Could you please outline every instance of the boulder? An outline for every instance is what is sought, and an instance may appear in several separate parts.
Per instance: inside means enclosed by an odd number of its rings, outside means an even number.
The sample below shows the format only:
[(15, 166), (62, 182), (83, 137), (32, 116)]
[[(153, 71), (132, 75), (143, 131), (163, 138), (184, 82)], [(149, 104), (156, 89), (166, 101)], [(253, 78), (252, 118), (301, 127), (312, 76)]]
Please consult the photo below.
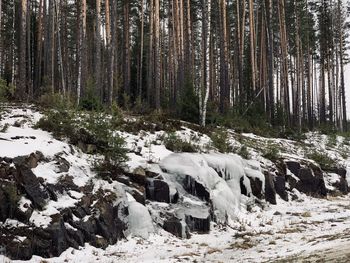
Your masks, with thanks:
[(265, 200), (272, 204), (277, 204), (276, 199), (276, 192), (274, 182), (274, 176), (271, 174), (267, 172), (264, 173), (265, 177)]
[(35, 175), (31, 170), (31, 169), (26, 166), (22, 165), (18, 165), (20, 166), (16, 166), (17, 170), (16, 180), (18, 184), (22, 187), (32, 202), (35, 208), (41, 209), (42, 210), (45, 205), (48, 198), (49, 198), (49, 194), (48, 193), (40, 183), (38, 179)]
[(165, 181), (149, 178), (151, 179), (147, 179), (145, 188), (146, 192), (146, 199), (159, 202), (170, 203), (170, 191), (169, 186)]
[(5, 222), (7, 218), (15, 218), (15, 212), (17, 209), (17, 204), (20, 199), (20, 197), (18, 193), (17, 185), (13, 182), (5, 181), (0, 181), (0, 220), (1, 222)]
[(252, 192), (253, 195), (259, 199), (262, 199), (263, 197), (262, 181), (257, 178), (253, 178), (248, 176), (249, 179)]
[(296, 180), (295, 178), (290, 178), (291, 182), (290, 184), (292, 188), (295, 187), (299, 191), (312, 196), (318, 196), (325, 197), (327, 194), (327, 189), (326, 189), (323, 175), (323, 171), (318, 167), (310, 163), (308, 163), (301, 165), (300, 163), (293, 161), (286, 161), (287, 168), (300, 180)]
[(288, 201), (289, 199), (288, 194), (286, 188), (286, 177), (283, 175), (276, 175), (274, 179), (274, 184), (276, 192), (283, 200)]
[(183, 222), (179, 219), (175, 217), (172, 217), (172, 218), (165, 220), (163, 225), (163, 229), (168, 232), (180, 238), (189, 238), (190, 236), (189, 230), (188, 227), (185, 222)]
[(244, 184), (244, 177), (241, 177), (240, 180), (240, 184), (241, 194), (247, 196), (248, 194), (246, 187)]
[(70, 167), (70, 163), (64, 158), (58, 155), (56, 155), (55, 158), (56, 172), (59, 173), (67, 173), (69, 171)]
[(209, 214), (208, 217), (203, 218), (197, 217), (190, 215), (185, 215), (185, 221), (188, 227), (191, 232), (196, 232), (202, 234), (209, 233), (210, 231), (210, 226), (211, 218)]
[(208, 202), (210, 199), (210, 194), (206, 187), (200, 183), (198, 182), (192, 177), (188, 175), (186, 175), (184, 183), (184, 187), (186, 191), (192, 195), (196, 196), (202, 200), (204, 200)]

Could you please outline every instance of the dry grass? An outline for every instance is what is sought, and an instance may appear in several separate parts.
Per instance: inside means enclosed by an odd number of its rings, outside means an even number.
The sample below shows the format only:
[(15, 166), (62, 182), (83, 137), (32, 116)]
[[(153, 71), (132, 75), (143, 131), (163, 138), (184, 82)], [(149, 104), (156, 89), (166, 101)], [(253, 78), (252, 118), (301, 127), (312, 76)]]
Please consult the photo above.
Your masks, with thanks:
[(220, 253), (223, 251), (217, 248), (209, 248), (207, 252), (207, 254)]
[(312, 217), (311, 213), (308, 211), (304, 212), (300, 215), (305, 218), (309, 218)]

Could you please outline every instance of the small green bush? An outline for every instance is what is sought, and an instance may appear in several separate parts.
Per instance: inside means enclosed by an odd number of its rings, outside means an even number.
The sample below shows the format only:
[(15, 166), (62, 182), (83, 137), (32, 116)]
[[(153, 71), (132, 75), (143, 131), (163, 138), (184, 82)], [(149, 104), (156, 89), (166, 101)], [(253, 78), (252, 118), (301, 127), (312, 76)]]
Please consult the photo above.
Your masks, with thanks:
[(335, 134), (330, 134), (329, 136), (328, 134), (327, 142), (327, 146), (329, 147), (333, 147), (337, 145), (337, 135)]
[(90, 111), (99, 111), (103, 109), (102, 104), (100, 99), (98, 96), (94, 82), (90, 77), (87, 82), (87, 88), (85, 92), (84, 93), (79, 105), (80, 109)]
[(229, 139), (227, 131), (219, 129), (211, 133), (210, 137), (213, 143), (213, 145), (219, 152), (226, 153), (232, 151), (232, 148), (229, 143)]
[(250, 154), (247, 147), (244, 145), (241, 147), (240, 148), (237, 153), (239, 155), (245, 159), (250, 159)]
[(14, 87), (11, 85), (8, 86), (5, 80), (4, 80), (0, 78), (0, 102), (6, 102), (13, 98), (14, 92)]
[(335, 167), (336, 165), (336, 164), (335, 160), (334, 160), (328, 156), (329, 155), (325, 152), (311, 151), (313, 152), (307, 153), (307, 158), (308, 158), (314, 161), (319, 164), (322, 169), (327, 170), (328, 170)]
[(124, 138), (113, 132), (112, 123), (108, 119), (91, 114), (87, 123), (87, 129), (90, 134), (95, 138), (95, 141), (98, 152), (104, 155), (104, 160), (96, 164), (95, 167), (98, 170), (106, 170), (117, 169), (121, 167), (128, 159), (127, 155), (128, 151), (126, 147)]
[(4, 124), (6, 125), (0, 126), (0, 132), (2, 133), (6, 133), (10, 125), (8, 123)]
[(100, 169), (117, 169), (128, 160), (127, 156), (128, 150), (125, 146), (125, 140), (120, 136), (114, 133), (113, 125), (115, 125), (115, 121), (110, 121), (109, 117), (103, 113), (92, 113), (88, 115), (83, 115), (78, 118), (75, 112), (69, 111), (60, 111), (52, 110), (48, 112), (46, 116), (39, 120), (35, 127), (52, 133), (54, 137), (60, 139), (67, 138), (69, 142), (76, 145), (85, 144), (94, 145), (98, 153), (104, 155), (104, 159), (96, 165), (96, 168)]
[(42, 107), (50, 109), (55, 109), (59, 111), (65, 111), (68, 109), (72, 109), (76, 106), (75, 105), (73, 101), (73, 98), (67, 95), (65, 97), (63, 94), (57, 93), (47, 92), (42, 95), (39, 99), (39, 103)]
[(174, 133), (170, 133), (165, 139), (164, 143), (166, 148), (171, 151), (176, 152), (197, 152), (198, 150), (198, 148), (194, 145), (189, 142), (185, 141), (180, 138)]
[(36, 125), (35, 124), (35, 128), (39, 128), (46, 131), (51, 132), (55, 138), (61, 139), (65, 137), (70, 138), (71, 138), (71, 136), (75, 135), (76, 129), (74, 125), (75, 123), (74, 117), (74, 113), (70, 111), (56, 110), (52, 110), (48, 111), (47, 115), (40, 119)]
[(266, 147), (266, 148), (263, 152), (263, 157), (270, 160), (274, 162), (278, 160), (280, 156), (280, 152), (277, 146), (272, 144), (271, 144)]

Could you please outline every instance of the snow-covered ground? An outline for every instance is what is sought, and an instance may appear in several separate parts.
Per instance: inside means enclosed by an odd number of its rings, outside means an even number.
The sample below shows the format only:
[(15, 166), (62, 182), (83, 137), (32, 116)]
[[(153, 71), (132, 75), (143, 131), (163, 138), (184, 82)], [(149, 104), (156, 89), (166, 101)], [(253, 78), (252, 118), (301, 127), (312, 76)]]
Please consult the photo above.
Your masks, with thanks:
[[(169, 182), (171, 188), (177, 186), (177, 182), (168, 178), (167, 174), (188, 174), (196, 178), (212, 191), (212, 201), (220, 216), (230, 216), (231, 222), (225, 226), (212, 223), (210, 234), (192, 234), (191, 239), (179, 239), (160, 228), (151, 220), (156, 206), (170, 208), (171, 204), (153, 202), (145, 206), (138, 204), (130, 194), (126, 193), (129, 207), (130, 227), (127, 240), (120, 241), (104, 250), (93, 247), (87, 244), (79, 249), (70, 248), (57, 258), (45, 259), (35, 256), (28, 262), (184, 262), (268, 262), (286, 259), (303, 259), (320, 255), (330, 249), (342, 254), (345, 246), (350, 246), (350, 196), (330, 197), (326, 199), (311, 198), (295, 190), (296, 200), (287, 202), (277, 197), (277, 205), (266, 204), (253, 206), (251, 211), (247, 212), (246, 205), (253, 200), (240, 194), (239, 179), (245, 175), (260, 178), (265, 177), (260, 170), (272, 163), (263, 156), (263, 151), (271, 145), (278, 147), (281, 156), (292, 159), (304, 159), (310, 149), (325, 153), (345, 166), (350, 163), (346, 154), (350, 154), (350, 146), (344, 143), (344, 138), (336, 137), (335, 143), (325, 136), (314, 133), (307, 134), (307, 138), (303, 143), (282, 139), (274, 139), (261, 137), (251, 134), (238, 135), (232, 130), (228, 130), (230, 143), (234, 149), (246, 145), (253, 160), (246, 160), (235, 154), (221, 155), (211, 151), (212, 143), (210, 137), (185, 127), (175, 133), (184, 140), (191, 141), (200, 147), (206, 154), (174, 154), (165, 147), (162, 140), (166, 135), (165, 131), (153, 132), (141, 131), (136, 135), (125, 132), (117, 132), (126, 139), (130, 159), (127, 163), (131, 172), (140, 167), (158, 172)], [(90, 168), (95, 157), (84, 153), (63, 141), (55, 140), (50, 133), (34, 129), (33, 125), (42, 117), (41, 113), (29, 106), (25, 108), (9, 107), (0, 122), (0, 127), (8, 123), (9, 127), (6, 132), (0, 132), (0, 157), (13, 157), (30, 154), (37, 151), (42, 152), (46, 158), (54, 158), (58, 154), (64, 157), (70, 164), (69, 173), (77, 186), (83, 186), (92, 181), (96, 192), (100, 188), (118, 192), (127, 187), (119, 182), (108, 183), (98, 177)], [(44, 227), (50, 222), (50, 217), (62, 208), (74, 206), (83, 196), (77, 191), (71, 191), (59, 197), (57, 201), (50, 201), (43, 211), (32, 213), (31, 221), (34, 225)], [(41, 163), (32, 171), (39, 177), (50, 183), (55, 183), (62, 175), (55, 161)], [(200, 206), (203, 202), (198, 199), (190, 199), (184, 194), (184, 203), (191, 202), (195, 206)], [(226, 180), (215, 177), (213, 172), (221, 169)], [(9, 220), (2, 226), (8, 224), (15, 226), (20, 223)], [(0, 256), (0, 262), (10, 262), (5, 256)], [(28, 199), (21, 199), (21, 204), (30, 203)], [(332, 180), (332, 173), (326, 180)], [(231, 210), (232, 215), (226, 213)]]
[[(284, 259), (295, 260), (299, 258), (301, 262), (310, 256), (314, 259), (320, 256), (321, 261), (325, 250), (336, 251), (342, 254), (337, 256), (345, 256), (348, 252), (344, 248), (350, 246), (350, 206), (349, 197), (324, 200), (305, 197), (301, 203), (286, 203), (280, 200), (280, 204), (276, 206), (270, 206), (265, 210), (254, 213), (251, 219), (240, 223), (240, 227), (234, 228), (222, 228), (213, 226), (213, 230), (210, 234), (194, 235), (189, 239), (179, 239), (164, 231), (151, 235), (149, 239), (131, 238), (108, 247), (106, 250), (98, 249), (87, 244), (83, 249), (69, 249), (58, 258), (45, 259), (46, 262), (156, 262), (181, 262), (185, 261), (194, 262), (272, 262)], [(42, 258), (34, 257), (28, 262), (42, 262)], [(1, 262), (7, 262), (3, 257)], [(348, 262), (343, 260), (338, 262)]]

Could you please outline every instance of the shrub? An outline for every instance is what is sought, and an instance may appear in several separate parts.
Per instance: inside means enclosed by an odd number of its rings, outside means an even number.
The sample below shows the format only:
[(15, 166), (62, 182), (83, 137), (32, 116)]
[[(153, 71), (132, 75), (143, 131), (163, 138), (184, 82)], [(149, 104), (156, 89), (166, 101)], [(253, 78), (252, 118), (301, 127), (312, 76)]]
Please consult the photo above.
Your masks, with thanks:
[(12, 98), (13, 98), (14, 92), (14, 87), (11, 85), (8, 86), (5, 80), (4, 80), (0, 78), (0, 102), (5, 102)]
[(332, 147), (337, 145), (337, 136), (336, 134), (332, 134), (328, 136), (327, 142), (327, 146)]
[(302, 133), (299, 131), (294, 130), (290, 128), (288, 128), (284, 129), (279, 133), (279, 137), (291, 140), (300, 141), (304, 140), (306, 139), (306, 135), (303, 133)]
[(75, 121), (74, 118), (74, 113), (70, 111), (56, 110), (51, 110), (49, 111), (48, 111), (47, 115), (40, 119), (38, 122), (35, 126), (35, 128), (39, 128), (46, 131), (51, 132), (55, 138), (61, 139), (65, 137), (70, 138), (73, 136), (76, 136), (76, 129), (74, 126)]
[(100, 100), (97, 94), (96, 88), (94, 82), (90, 77), (87, 82), (87, 88), (80, 102), (80, 103), (79, 107), (84, 110), (91, 111), (98, 111), (102, 109), (102, 105)]
[(232, 151), (232, 148), (229, 143), (229, 140), (227, 131), (223, 130), (219, 129), (221, 130), (217, 130), (211, 133), (211, 136), (210, 136), (213, 143), (213, 146), (220, 152), (224, 153)]
[(240, 148), (237, 153), (239, 155), (245, 159), (250, 159), (250, 154), (247, 147), (244, 145), (241, 147)]
[(131, 100), (130, 95), (128, 95), (125, 91), (122, 95), (123, 104), (124, 108), (126, 111), (130, 111), (131, 107)]
[(75, 112), (69, 111), (60, 111), (52, 110), (47, 113), (47, 115), (39, 120), (35, 127), (52, 133), (54, 137), (59, 139), (66, 138), (68, 139), (70, 143), (77, 145), (80, 143), (95, 145), (97, 152), (105, 156), (104, 157), (103, 161), (96, 164), (96, 169), (118, 169), (128, 159), (127, 154), (128, 150), (125, 146), (125, 140), (120, 136), (113, 133), (113, 126), (115, 123), (108, 118), (108, 116), (102, 113), (89, 114), (88, 116), (81, 116), (83, 127), (79, 124), (78, 119), (75, 114)]
[(165, 142), (165, 147), (169, 150), (175, 152), (197, 152), (198, 150), (198, 148), (194, 145), (189, 142), (185, 141), (180, 138), (174, 133), (170, 133), (165, 139), (164, 144)]
[(68, 96), (64, 96), (63, 94), (57, 93), (47, 92), (42, 95), (39, 99), (39, 104), (45, 108), (54, 109), (55, 109), (59, 111), (64, 111), (68, 109), (72, 109), (75, 107), (75, 103), (73, 101), (72, 97)]
[(327, 170), (328, 170), (335, 167), (336, 166), (336, 162), (331, 158), (329, 157), (327, 153), (323, 152), (311, 151), (313, 152), (307, 153), (307, 158), (308, 158), (314, 161), (319, 164), (322, 169)]
[(181, 94), (180, 95), (180, 100), (178, 100), (178, 104), (176, 108), (179, 109), (178, 113), (178, 117), (183, 120), (186, 121), (194, 123), (198, 123), (199, 121), (199, 112), (198, 101), (199, 99), (195, 91), (193, 83), (190, 77), (186, 75), (185, 81), (185, 85)]
[(270, 160), (274, 162), (277, 161), (280, 156), (280, 153), (278, 147), (275, 145), (271, 144), (269, 145), (268, 145), (266, 149), (265, 149), (263, 153), (263, 157)]
[(104, 155), (104, 160), (96, 164), (95, 168), (98, 170), (107, 170), (119, 169), (128, 159), (127, 155), (128, 151), (126, 147), (124, 138), (113, 132), (113, 128), (111, 123), (108, 119), (91, 114), (89, 119), (87, 123), (87, 128), (88, 132), (92, 135), (95, 140), (97, 151)]
[(8, 123), (4, 124), (6, 125), (0, 126), (0, 132), (2, 133), (6, 133), (10, 125)]

